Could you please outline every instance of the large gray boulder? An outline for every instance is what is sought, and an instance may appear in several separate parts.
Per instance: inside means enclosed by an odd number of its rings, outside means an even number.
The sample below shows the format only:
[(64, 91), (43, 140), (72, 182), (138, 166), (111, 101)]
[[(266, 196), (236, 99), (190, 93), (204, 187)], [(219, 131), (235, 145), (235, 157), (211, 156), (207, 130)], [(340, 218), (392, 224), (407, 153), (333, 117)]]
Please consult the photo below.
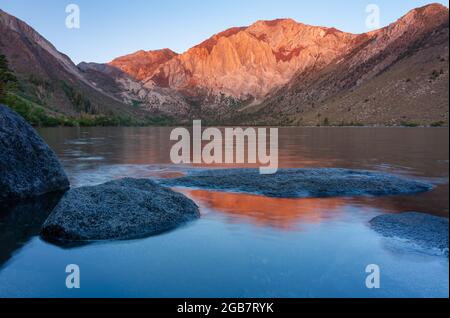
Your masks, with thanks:
[(443, 251), (448, 257), (449, 239), (449, 222), (447, 218), (439, 217), (427, 214), (415, 212), (405, 212), (407, 213), (393, 214), (386, 214), (375, 217), (370, 222), (371, 227), (376, 231), (384, 236), (394, 238), (399, 238), (424, 247), (437, 249)]
[(432, 185), (422, 182), (382, 173), (367, 171), (340, 169), (317, 168), (319, 169), (281, 169), (274, 175), (261, 175), (258, 169), (198, 170), (192, 171), (189, 175), (175, 179), (159, 180), (162, 185), (188, 187), (223, 191), (240, 192), (254, 194), (259, 194), (271, 197), (294, 198), (347, 196), (359, 196), (370, 195), (374, 196), (408, 194), (424, 192), (432, 189)]
[(146, 179), (136, 179), (126, 178), (95, 186), (72, 189), (65, 194), (44, 224), (41, 233), (43, 238), (50, 241), (63, 242), (79, 242), (105, 240), (119, 240), (140, 238), (159, 233), (176, 227), (186, 222), (199, 218), (200, 214), (196, 204), (182, 194), (161, 186), (153, 181)]
[(69, 189), (69, 182), (67, 177), (55, 154), (36, 132), (23, 118), (7, 107), (0, 104), (0, 202), (13, 201), (40, 196), (47, 193)]

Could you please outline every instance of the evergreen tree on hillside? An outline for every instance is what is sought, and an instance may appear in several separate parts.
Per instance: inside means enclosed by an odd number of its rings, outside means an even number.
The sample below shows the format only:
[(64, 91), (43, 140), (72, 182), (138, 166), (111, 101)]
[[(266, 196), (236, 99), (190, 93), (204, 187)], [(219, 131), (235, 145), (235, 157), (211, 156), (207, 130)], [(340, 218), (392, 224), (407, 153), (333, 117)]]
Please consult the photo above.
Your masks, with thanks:
[(0, 55), (0, 102), (4, 98), (8, 90), (9, 90), (16, 84), (17, 80), (15, 76), (11, 70), (9, 68), (8, 62), (5, 56), (4, 55)]

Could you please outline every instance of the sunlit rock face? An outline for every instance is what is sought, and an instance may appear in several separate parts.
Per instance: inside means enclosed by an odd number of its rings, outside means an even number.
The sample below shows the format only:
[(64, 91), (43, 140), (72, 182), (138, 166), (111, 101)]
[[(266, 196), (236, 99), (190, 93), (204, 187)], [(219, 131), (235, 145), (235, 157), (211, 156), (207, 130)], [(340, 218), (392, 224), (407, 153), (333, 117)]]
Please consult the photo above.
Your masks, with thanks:
[[(165, 49), (157, 51), (141, 51), (113, 60), (109, 65), (121, 70), (148, 90), (162, 92), (164, 96), (172, 95), (161, 109), (169, 109), (175, 95), (177, 102), (172, 113), (178, 113), (178, 109), (198, 117), (220, 119), (236, 116), (239, 123), (243, 113), (253, 121), (268, 122), (277, 115), (295, 122), (297, 120), (309, 125), (316, 125), (318, 117), (324, 116), (331, 120), (378, 123), (421, 114), (420, 110), (409, 111), (406, 107), (383, 117), (371, 115), (363, 106), (357, 106), (349, 117), (349, 105), (355, 105), (359, 99), (378, 101), (374, 107), (386, 107), (399, 99), (394, 96), (398, 91), (405, 91), (405, 100), (408, 96), (425, 95), (416, 87), (408, 87), (403, 90), (396, 89), (391, 93), (382, 91), (391, 88), (396, 84), (385, 84), (390, 80), (403, 81), (407, 79), (428, 80), (430, 73), (419, 74), (417, 64), (442, 71), (441, 77), (428, 92), (423, 100), (436, 99), (430, 104), (435, 105), (432, 118), (442, 120), (442, 100), (447, 101), (445, 91), (438, 83), (447, 77), (445, 69), (438, 60), (446, 59), (448, 48), (440, 42), (448, 30), (448, 8), (438, 4), (432, 4), (411, 11), (393, 23), (381, 29), (361, 34), (353, 34), (327, 27), (306, 25), (290, 19), (281, 19), (269, 21), (259, 21), (249, 26), (231, 28), (212, 37), (181, 54)], [(388, 78), (373, 84), (376, 88), (368, 90), (377, 94), (371, 99), (367, 99), (368, 92), (353, 92), (361, 87), (367, 86), (370, 81), (385, 73)], [(440, 58), (433, 58), (434, 62), (430, 62), (420, 55), (427, 57), (434, 54)], [(405, 74), (399, 75), (395, 67), (404, 69)], [(424, 102), (419, 98), (414, 105), (419, 105)], [(323, 109), (317, 110), (316, 105), (323, 105)], [(147, 99), (138, 98), (148, 104)], [(387, 112), (379, 110), (380, 115)]]
[(163, 50), (145, 51), (141, 50), (132, 54), (117, 58), (112, 61), (108, 64), (117, 68), (121, 70), (129, 75), (135, 79), (140, 81), (143, 80), (149, 76), (149, 74), (153, 74), (159, 66), (168, 61), (178, 54), (168, 49), (161, 49)]
[(214, 36), (184, 53), (175, 57), (163, 65), (152, 74), (147, 75), (159, 86), (175, 88), (192, 94), (199, 89), (218, 94), (222, 93), (228, 95), (239, 98), (247, 98), (251, 96), (257, 99), (261, 99), (272, 89), (288, 82), (296, 72), (314, 65), (327, 65), (354, 45), (354, 40), (357, 36), (339, 31), (332, 28), (317, 27), (305, 25), (288, 19), (270, 21), (259, 21), (248, 27), (232, 28)]
[(248, 27), (242, 27), (232, 28), (216, 35), (180, 55), (166, 49), (159, 51), (140, 51), (114, 60), (109, 64), (120, 69), (138, 80), (151, 80), (156, 86), (173, 88), (194, 95), (199, 91), (204, 91), (220, 94), (224, 94), (239, 98), (246, 98), (251, 96), (259, 100), (275, 87), (285, 84), (292, 78), (295, 73), (314, 65), (326, 65), (355, 45), (356, 35), (342, 32), (333, 28), (318, 27), (305, 25), (290, 19), (281, 19), (270, 21), (259, 21)]
[(156, 51), (140, 51), (130, 55), (118, 58), (110, 64), (139, 80), (150, 81), (160, 87), (173, 88), (184, 92), (188, 97), (206, 93), (223, 94), (245, 100), (250, 96), (258, 100), (263, 99), (270, 91), (287, 83), (297, 74), (310, 69), (316, 72), (331, 64), (338, 64), (344, 58), (354, 60), (353, 64), (361, 63), (399, 39), (406, 43), (441, 24), (443, 20), (448, 19), (448, 11), (439, 5), (431, 5), (413, 10), (399, 20), (385, 28), (363, 34), (352, 34), (343, 32), (333, 28), (306, 25), (290, 19), (281, 19), (269, 21), (259, 21), (247, 27), (234, 27), (215, 35), (184, 53), (179, 55), (167, 49)]

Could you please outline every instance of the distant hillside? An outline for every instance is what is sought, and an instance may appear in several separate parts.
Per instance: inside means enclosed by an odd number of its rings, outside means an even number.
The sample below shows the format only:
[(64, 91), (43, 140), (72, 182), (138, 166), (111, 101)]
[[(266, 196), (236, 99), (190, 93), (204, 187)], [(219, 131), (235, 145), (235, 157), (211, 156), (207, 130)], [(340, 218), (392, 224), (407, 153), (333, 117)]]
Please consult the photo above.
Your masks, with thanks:
[(27, 102), (30, 107), (38, 107), (45, 110), (47, 114), (55, 117), (61, 115), (76, 118), (82, 115), (87, 118), (94, 118), (98, 116), (113, 118), (125, 118), (134, 123), (144, 122), (147, 117), (157, 116), (157, 114), (144, 111), (126, 104), (122, 100), (104, 92), (89, 81), (80, 69), (65, 55), (57, 51), (55, 47), (28, 25), (22, 21), (0, 10), (0, 54), (6, 56), (10, 67), (18, 80), (18, 86), (15, 92), (17, 103)]
[(306, 25), (290, 19), (257, 22), (247, 27), (235, 27), (215, 35), (180, 55), (168, 49), (136, 52), (103, 64), (81, 63), (77, 66), (28, 25), (0, 10), (0, 53), (5, 55), (18, 79), (17, 97), (41, 108), (50, 116), (89, 117), (110, 117), (134, 124), (157, 123), (187, 123), (196, 117), (210, 124), (338, 125), (448, 125), (448, 105), (449, 99), (448, 8), (438, 4), (431, 4), (411, 11), (397, 21), (382, 29), (362, 34), (350, 34), (333, 28)]

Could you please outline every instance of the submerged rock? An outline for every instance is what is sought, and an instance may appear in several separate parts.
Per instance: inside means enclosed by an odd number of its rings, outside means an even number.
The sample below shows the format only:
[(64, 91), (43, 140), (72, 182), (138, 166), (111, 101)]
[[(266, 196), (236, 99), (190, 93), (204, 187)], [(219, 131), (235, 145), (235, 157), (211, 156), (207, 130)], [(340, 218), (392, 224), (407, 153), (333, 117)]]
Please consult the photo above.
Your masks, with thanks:
[(429, 191), (433, 187), (426, 183), (377, 172), (324, 168), (322, 169), (280, 169), (276, 174), (270, 175), (259, 174), (259, 170), (255, 169), (202, 170), (193, 172), (186, 176), (174, 179), (160, 180), (161, 184), (173, 186), (191, 187), (205, 189), (259, 194), (271, 197), (294, 198), (374, 195), (372, 196), (408, 194)]
[(389, 237), (397, 237), (427, 248), (439, 249), (448, 255), (449, 241), (449, 222), (447, 218), (439, 217), (417, 212), (406, 212), (408, 213), (394, 214), (387, 214), (378, 216), (371, 220), (370, 224), (373, 229), (384, 236)]
[(193, 219), (200, 218), (199, 210), (195, 203), (183, 195), (161, 186), (150, 180), (126, 178), (91, 187), (84, 187), (73, 189), (67, 192), (46, 221), (41, 231), (42, 237), (50, 241), (69, 242), (76, 242), (119, 239), (134, 239), (160, 233), (173, 228)]
[(69, 189), (69, 182), (67, 177), (55, 154), (43, 140), (39, 136), (35, 130), (21, 117), (13, 111), (5, 106), (0, 105), (0, 202), (15, 201), (23, 199), (36, 197), (51, 192)]
[(21, 248), (31, 239), (40, 233), (41, 227), (51, 212), (64, 194), (63, 192), (54, 192), (37, 197), (16, 202), (7, 202), (0, 205), (0, 268), (9, 260), (17, 250)]

